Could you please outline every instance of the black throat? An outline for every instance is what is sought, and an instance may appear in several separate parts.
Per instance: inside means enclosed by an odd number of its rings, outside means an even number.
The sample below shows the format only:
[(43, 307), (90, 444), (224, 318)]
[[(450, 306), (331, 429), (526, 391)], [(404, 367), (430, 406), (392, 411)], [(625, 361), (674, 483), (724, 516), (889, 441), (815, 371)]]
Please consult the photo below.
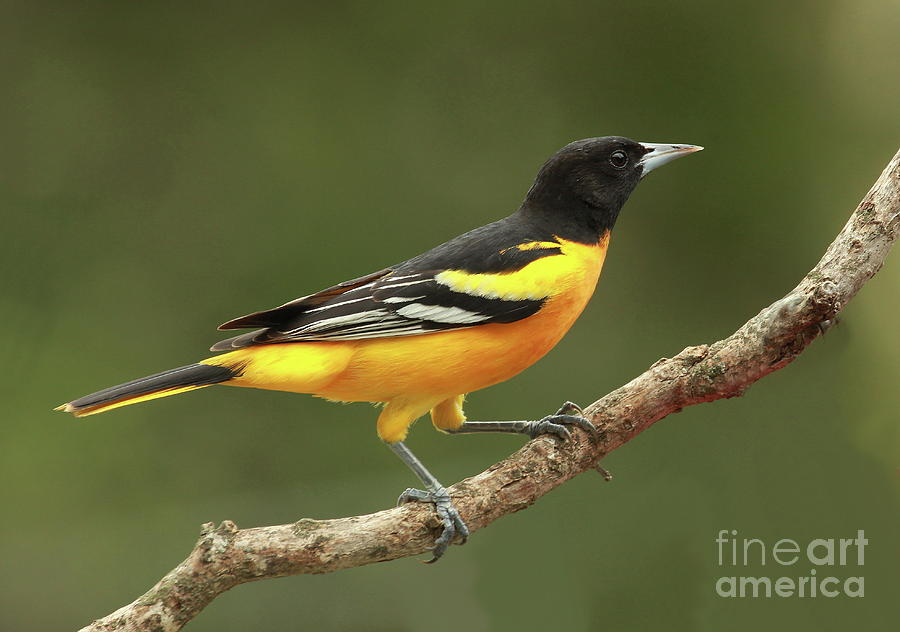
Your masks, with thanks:
[(543, 190), (537, 181), (516, 213), (533, 226), (548, 234), (555, 235), (567, 240), (587, 244), (596, 244), (602, 236), (613, 228), (625, 199), (585, 200), (570, 191), (553, 191)]

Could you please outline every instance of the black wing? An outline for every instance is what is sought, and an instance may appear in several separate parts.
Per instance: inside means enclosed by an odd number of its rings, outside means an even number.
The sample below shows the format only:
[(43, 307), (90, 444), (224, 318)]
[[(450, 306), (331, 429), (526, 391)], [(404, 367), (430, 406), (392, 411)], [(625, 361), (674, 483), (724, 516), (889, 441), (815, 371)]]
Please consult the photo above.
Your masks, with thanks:
[[(321, 300), (317, 298), (321, 293), (293, 301), (273, 310), (260, 312), (225, 323), (221, 328), (265, 327), (259, 330), (220, 342), (212, 347), (212, 351), (225, 351), (256, 344), (302, 341), (334, 341), (417, 335), (490, 323), (508, 323), (533, 315), (542, 307), (544, 299), (507, 300), (502, 298), (478, 295), (454, 290), (437, 278), (442, 270), (406, 274), (390, 273), (365, 277), (366, 281)], [(335, 292), (333, 287), (322, 292)]]
[(347, 292), (369, 284), (374, 281), (391, 273), (393, 269), (387, 268), (377, 272), (341, 283), (310, 295), (299, 298), (273, 309), (256, 312), (226, 322), (219, 326), (218, 330), (227, 330), (257, 327), (275, 327), (299, 314), (323, 304)]
[(541, 258), (561, 255), (561, 250), (553, 234), (515, 214), (468, 232), (407, 261), (364, 277), (348, 281), (273, 309), (255, 313), (224, 323), (219, 329), (262, 328), (218, 343), (212, 347), (212, 351), (226, 351), (255, 344), (315, 340), (349, 340), (422, 334), (461, 328), (479, 324), (513, 322), (536, 313), (544, 303), (545, 297), (529, 297), (518, 301), (455, 290), (437, 278), (443, 271), (452, 270), (473, 274), (510, 274)]

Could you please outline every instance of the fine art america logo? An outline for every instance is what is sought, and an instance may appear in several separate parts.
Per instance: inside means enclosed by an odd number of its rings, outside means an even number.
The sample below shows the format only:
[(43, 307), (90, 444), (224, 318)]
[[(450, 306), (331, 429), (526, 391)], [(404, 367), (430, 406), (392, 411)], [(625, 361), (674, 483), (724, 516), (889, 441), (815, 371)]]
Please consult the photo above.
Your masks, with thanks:
[[(832, 598), (840, 596), (853, 597), (864, 597), (864, 578), (861, 572), (864, 565), (865, 547), (869, 542), (862, 530), (858, 530), (855, 538), (817, 538), (803, 544), (792, 539), (780, 539), (770, 546), (757, 538), (738, 538), (736, 530), (721, 530), (716, 538), (719, 566), (730, 570), (734, 574), (721, 576), (716, 583), (716, 593), (722, 597), (767, 597)], [(740, 573), (750, 565), (771, 568), (776, 572), (750, 576)]]

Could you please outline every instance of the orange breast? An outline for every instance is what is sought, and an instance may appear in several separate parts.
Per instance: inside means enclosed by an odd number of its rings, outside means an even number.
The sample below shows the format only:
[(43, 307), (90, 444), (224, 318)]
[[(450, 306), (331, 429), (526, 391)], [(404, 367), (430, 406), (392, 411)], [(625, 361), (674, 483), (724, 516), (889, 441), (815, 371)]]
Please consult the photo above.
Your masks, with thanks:
[(322, 397), (343, 401), (389, 401), (398, 397), (444, 398), (481, 389), (508, 379), (534, 363), (556, 345), (584, 309), (594, 290), (600, 274), (608, 242), (607, 237), (595, 246), (563, 242), (563, 255), (537, 260), (505, 279), (513, 286), (521, 286), (515, 276), (526, 277), (531, 285), (549, 287), (549, 296), (541, 310), (532, 316), (510, 324), (491, 324), (439, 333), (401, 338), (385, 338), (334, 344), (353, 344), (354, 351), (347, 367), (328, 384), (315, 392)]
[(313, 394), (333, 400), (383, 402), (401, 399), (423, 402), (424, 410), (444, 399), (484, 388), (510, 378), (540, 359), (562, 338), (583, 310), (596, 287), (609, 240), (607, 236), (594, 246), (559, 240), (562, 254), (536, 260), (516, 272), (494, 275), (461, 275), (450, 280), (504, 296), (547, 296), (541, 311), (515, 323), (478, 325), (467, 328), (430, 334), (354, 341), (306, 342), (252, 346), (205, 360), (209, 364), (223, 365), (244, 364), (243, 373), (226, 384)]

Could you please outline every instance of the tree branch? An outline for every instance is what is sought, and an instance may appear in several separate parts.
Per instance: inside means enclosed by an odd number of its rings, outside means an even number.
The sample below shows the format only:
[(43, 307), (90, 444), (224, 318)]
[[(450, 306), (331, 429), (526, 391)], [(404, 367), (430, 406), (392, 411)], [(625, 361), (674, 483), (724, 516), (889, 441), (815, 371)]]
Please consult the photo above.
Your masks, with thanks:
[[(585, 413), (602, 431), (602, 439), (593, 445), (582, 432), (565, 444), (546, 436), (537, 438), (506, 459), (450, 488), (455, 504), (473, 533), (505, 515), (527, 508), (540, 497), (576, 475), (595, 467), (599, 460), (664, 417), (687, 406), (741, 395), (752, 383), (788, 364), (833, 323), (837, 315), (868, 279), (880, 269), (900, 228), (900, 152), (896, 154), (819, 262), (792, 291), (757, 314), (725, 340), (687, 348), (671, 359), (662, 358), (637, 378), (588, 406)], [(241, 529), (228, 520), (216, 528), (211, 522), (203, 526), (201, 538), (188, 557), (136, 601), (85, 627), (83, 631), (177, 631), (221, 593), (243, 582), (301, 574), (316, 574), (426, 553), (442, 527), (430, 506), (414, 503), (372, 514), (331, 520), (302, 519), (293, 524)]]

